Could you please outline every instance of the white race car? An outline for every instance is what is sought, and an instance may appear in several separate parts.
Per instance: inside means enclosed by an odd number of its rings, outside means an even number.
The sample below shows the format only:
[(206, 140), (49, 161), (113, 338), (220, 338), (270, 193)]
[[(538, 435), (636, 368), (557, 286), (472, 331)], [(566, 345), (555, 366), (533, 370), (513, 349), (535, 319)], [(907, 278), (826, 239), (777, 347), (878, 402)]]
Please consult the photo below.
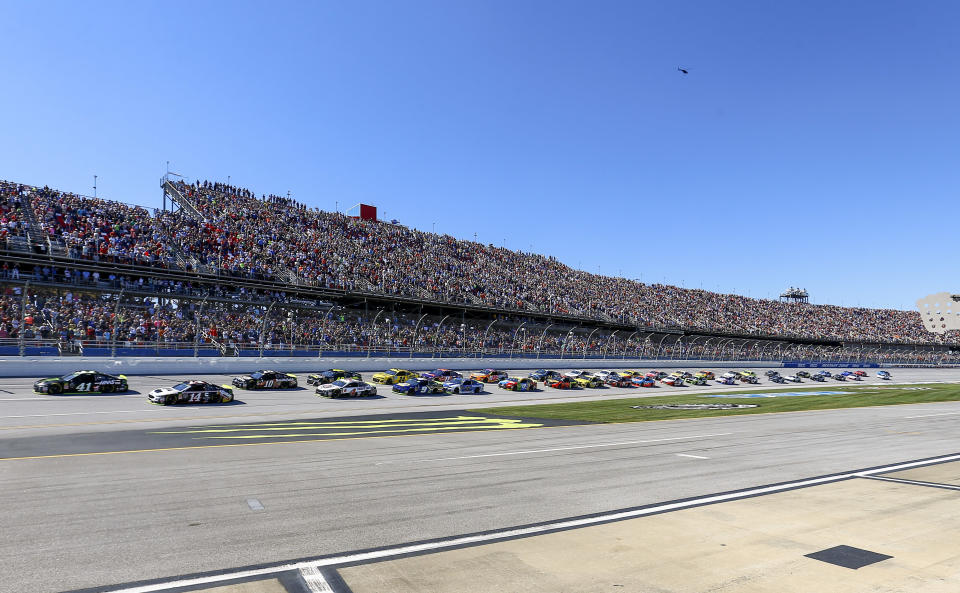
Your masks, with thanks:
[(325, 385), (319, 385), (316, 389), (316, 394), (325, 397), (335, 398), (354, 397), (362, 397), (375, 396), (377, 392), (376, 386), (362, 381), (347, 379), (341, 379)]

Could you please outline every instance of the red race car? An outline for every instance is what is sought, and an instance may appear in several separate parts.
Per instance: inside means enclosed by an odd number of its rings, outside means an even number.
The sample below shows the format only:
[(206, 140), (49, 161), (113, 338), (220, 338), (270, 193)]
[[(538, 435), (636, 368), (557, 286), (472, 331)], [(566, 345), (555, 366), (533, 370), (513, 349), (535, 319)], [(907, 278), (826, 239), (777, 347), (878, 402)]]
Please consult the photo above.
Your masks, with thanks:
[(548, 382), (547, 385), (552, 388), (559, 389), (572, 389), (576, 387), (574, 383), (567, 377), (561, 377), (558, 379), (554, 379)]

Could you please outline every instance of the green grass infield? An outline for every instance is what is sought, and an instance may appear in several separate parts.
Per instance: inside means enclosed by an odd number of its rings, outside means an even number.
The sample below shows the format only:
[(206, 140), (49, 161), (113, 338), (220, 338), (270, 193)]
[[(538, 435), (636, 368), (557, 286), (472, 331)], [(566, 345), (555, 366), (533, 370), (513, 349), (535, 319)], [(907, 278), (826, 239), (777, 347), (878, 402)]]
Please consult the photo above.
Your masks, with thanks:
[[(960, 401), (960, 385), (939, 383), (918, 385), (841, 385), (831, 384), (815, 387), (744, 392), (736, 391), (715, 393), (616, 399), (566, 403), (500, 407), (470, 410), (477, 413), (533, 418), (558, 419), (606, 423), (667, 420), (682, 418), (709, 417), (892, 405), (954, 401)], [(722, 410), (712, 409), (636, 409), (631, 406), (651, 406), (667, 404), (730, 404), (753, 405), (757, 407)]]

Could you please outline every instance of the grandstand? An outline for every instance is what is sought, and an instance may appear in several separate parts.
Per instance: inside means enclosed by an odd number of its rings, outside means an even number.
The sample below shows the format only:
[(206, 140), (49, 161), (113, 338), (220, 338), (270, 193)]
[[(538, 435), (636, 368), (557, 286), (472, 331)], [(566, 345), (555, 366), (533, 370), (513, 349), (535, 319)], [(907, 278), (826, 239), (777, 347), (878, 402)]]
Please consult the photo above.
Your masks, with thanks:
[(763, 300), (592, 274), (570, 268), (553, 258), (313, 209), (284, 196), (259, 196), (247, 189), (207, 181), (191, 183), (169, 176), (162, 180), (166, 208), (159, 210), (12, 182), (0, 182), (0, 313), (0, 354), (258, 356), (267, 353), (295, 356), (347, 355), (360, 356), (512, 356), (530, 358), (680, 358), (689, 359), (862, 361), (937, 364), (955, 361), (956, 333), (934, 334), (926, 330), (917, 312)]

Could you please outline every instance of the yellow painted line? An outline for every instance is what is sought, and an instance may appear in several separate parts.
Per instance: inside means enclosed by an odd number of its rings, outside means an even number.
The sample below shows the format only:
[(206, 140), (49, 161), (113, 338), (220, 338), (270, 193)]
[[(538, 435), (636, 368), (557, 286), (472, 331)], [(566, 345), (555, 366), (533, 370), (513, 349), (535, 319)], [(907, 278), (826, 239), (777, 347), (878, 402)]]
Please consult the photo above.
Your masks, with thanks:
[(224, 425), (230, 427), (258, 427), (281, 426), (310, 425), (324, 424), (335, 425), (362, 425), (385, 426), (393, 424), (440, 422), (458, 420), (489, 420), (489, 416), (446, 416), (448, 417), (426, 418), (403, 418), (372, 420), (339, 420), (335, 417), (327, 419), (319, 419), (315, 421), (302, 421), (292, 420), (288, 422), (241, 424)]
[(521, 424), (507, 425), (493, 424), (495, 425), (470, 427), (454, 426), (445, 427), (441, 426), (422, 428), (400, 429), (389, 429), (378, 431), (346, 432), (341, 433), (337, 432), (306, 434), (298, 433), (286, 434), (247, 435), (195, 437), (209, 439), (246, 439), (269, 438), (280, 438), (304, 436), (324, 436), (335, 437), (365, 434), (392, 433), (434, 432), (451, 431), (464, 431), (465, 427), (468, 431), (491, 430), (504, 430), (520, 428), (538, 428), (544, 426), (540, 424)]
[(240, 428), (230, 425), (226, 425), (221, 428), (195, 427), (185, 430), (154, 431), (149, 434), (184, 434), (281, 431), (286, 430), (311, 430), (366, 429), (374, 430), (383, 429), (379, 432), (388, 432), (398, 430), (404, 427), (425, 426), (423, 427), (437, 426), (479, 424), (491, 424), (499, 426), (524, 423), (524, 420), (507, 418), (502, 419), (494, 418), (479, 418), (453, 419), (446, 421), (420, 422), (411, 422), (391, 424), (363, 425), (356, 425), (352, 423), (298, 423), (294, 425), (286, 426), (279, 424), (275, 424), (268, 428), (263, 428), (252, 425)]

